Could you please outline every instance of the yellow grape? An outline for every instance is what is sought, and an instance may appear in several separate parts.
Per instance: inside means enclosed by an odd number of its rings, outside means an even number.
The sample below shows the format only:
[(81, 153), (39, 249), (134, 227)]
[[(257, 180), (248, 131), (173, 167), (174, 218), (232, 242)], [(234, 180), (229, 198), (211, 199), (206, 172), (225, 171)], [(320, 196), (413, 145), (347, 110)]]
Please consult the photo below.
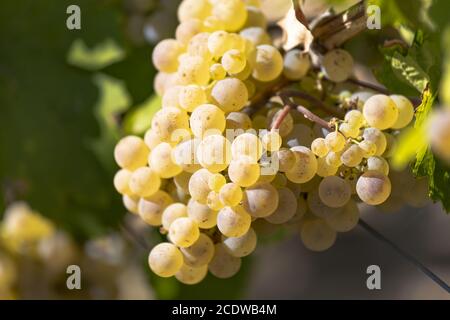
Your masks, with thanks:
[(121, 168), (130, 170), (134, 170), (145, 165), (147, 161), (149, 150), (142, 139), (136, 136), (128, 136), (121, 139), (117, 144), (114, 150), (114, 155), (116, 162)]
[(177, 247), (170, 243), (160, 243), (153, 248), (150, 253), (148, 258), (148, 262), (151, 269), (154, 273), (161, 277), (170, 277), (176, 274), (182, 268), (183, 262), (183, 256), (180, 251)]

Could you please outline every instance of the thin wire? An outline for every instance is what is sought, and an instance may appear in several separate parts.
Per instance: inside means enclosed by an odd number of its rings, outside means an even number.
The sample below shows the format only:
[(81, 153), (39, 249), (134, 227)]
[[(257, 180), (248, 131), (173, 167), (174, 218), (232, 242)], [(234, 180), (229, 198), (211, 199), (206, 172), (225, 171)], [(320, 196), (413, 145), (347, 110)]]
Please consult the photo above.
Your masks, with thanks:
[(364, 220), (360, 219), (359, 221), (359, 225), (368, 232), (379, 241), (383, 242), (389, 246), (401, 256), (417, 267), (421, 271), (432, 280), (448, 293), (450, 293), (450, 286), (443, 280), (427, 267), (424, 265), (414, 257), (409, 254), (403, 250), (390, 240), (385, 237), (365, 222)]

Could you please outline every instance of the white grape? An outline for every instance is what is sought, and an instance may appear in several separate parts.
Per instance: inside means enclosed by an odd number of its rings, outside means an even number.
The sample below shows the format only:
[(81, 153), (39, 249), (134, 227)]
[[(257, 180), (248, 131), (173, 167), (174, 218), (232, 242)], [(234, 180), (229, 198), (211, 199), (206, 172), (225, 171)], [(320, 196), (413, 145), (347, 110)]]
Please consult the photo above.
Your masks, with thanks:
[(188, 215), (192, 220), (196, 221), (199, 227), (203, 229), (209, 229), (214, 227), (217, 223), (217, 216), (218, 212), (210, 208), (205, 204), (200, 203), (192, 199), (190, 199), (187, 205), (187, 211)]
[(321, 67), (323, 72), (327, 78), (334, 82), (342, 82), (346, 80), (351, 76), (353, 72), (353, 68), (354, 64), (352, 56), (346, 51), (341, 49), (336, 49), (330, 51), (323, 56)]
[(287, 222), (295, 216), (297, 209), (297, 200), (294, 194), (290, 189), (286, 188), (282, 188), (278, 190), (279, 201), (277, 202), (279, 203), (277, 208), (272, 214), (264, 218), (269, 222), (275, 224), (282, 224)]
[(306, 248), (310, 250), (319, 252), (324, 251), (328, 249), (335, 243), (337, 235), (335, 231), (322, 219), (311, 219), (303, 223), (301, 227), (300, 233), (302, 241)]
[(151, 269), (154, 273), (161, 277), (170, 277), (174, 275), (182, 268), (183, 262), (183, 257), (181, 253), (177, 247), (170, 243), (160, 243), (153, 248), (150, 253), (148, 258), (148, 262)]
[(162, 223), (162, 214), (165, 208), (173, 202), (173, 200), (170, 195), (163, 191), (159, 190), (156, 193), (149, 197), (141, 198), (138, 205), (138, 212), (143, 221), (152, 226), (160, 226)]
[(303, 78), (308, 72), (311, 66), (309, 55), (297, 49), (295, 49), (286, 53), (284, 57), (284, 68), (283, 72), (286, 78), (290, 80), (299, 80)]
[(162, 215), (162, 225), (164, 229), (169, 230), (170, 226), (176, 219), (187, 216), (187, 206), (181, 203), (173, 203), (165, 208)]
[(118, 165), (122, 168), (130, 170), (134, 170), (145, 165), (147, 161), (149, 150), (142, 139), (136, 136), (128, 136), (121, 139), (117, 144), (114, 150), (114, 157)]
[(370, 126), (377, 128), (381, 130), (385, 130), (393, 127), (396, 123), (399, 114), (399, 110), (396, 104), (389, 96), (379, 94), (371, 97), (365, 102), (363, 111), (365, 119)]
[(243, 200), (243, 206), (246, 211), (252, 216), (258, 218), (266, 217), (271, 215), (278, 208), (279, 200), (278, 192), (271, 184), (267, 183), (259, 183), (245, 189)]
[(215, 249), (214, 256), (210, 263), (208, 267), (210, 272), (215, 276), (222, 279), (229, 278), (233, 276), (240, 270), (241, 264), (241, 258), (234, 257), (227, 252), (222, 244), (220, 243), (215, 245)]
[(335, 176), (328, 176), (322, 180), (319, 186), (319, 196), (323, 203), (328, 206), (334, 208), (338, 208), (342, 207), (350, 200), (351, 194), (351, 188), (347, 181), (339, 177)]
[(286, 177), (291, 181), (295, 183), (304, 183), (310, 181), (316, 174), (318, 165), (316, 157), (310, 149), (302, 146), (292, 147), (291, 149), (294, 153), (296, 157), (296, 161), (294, 165), (290, 170), (286, 172)]
[(179, 247), (188, 247), (195, 243), (199, 237), (200, 231), (197, 223), (192, 219), (188, 217), (181, 217), (176, 219), (170, 224), (169, 231), (169, 235), (170, 241), (177, 245)]
[(358, 195), (362, 201), (370, 205), (378, 205), (382, 203), (387, 200), (391, 192), (391, 183), (388, 177), (378, 172), (372, 171), (368, 171), (361, 176), (358, 180), (356, 188)]
[(252, 253), (255, 249), (257, 244), (257, 236), (254, 230), (251, 227), (245, 234), (239, 237), (230, 237), (223, 239), (223, 246), (227, 252), (231, 255), (235, 257), (241, 258), (242, 257), (247, 256)]
[(239, 237), (245, 234), (249, 230), (251, 223), (251, 217), (243, 208), (239, 206), (233, 207), (225, 207), (219, 211), (217, 218), (217, 226), (220, 232), (224, 235), (228, 237)]

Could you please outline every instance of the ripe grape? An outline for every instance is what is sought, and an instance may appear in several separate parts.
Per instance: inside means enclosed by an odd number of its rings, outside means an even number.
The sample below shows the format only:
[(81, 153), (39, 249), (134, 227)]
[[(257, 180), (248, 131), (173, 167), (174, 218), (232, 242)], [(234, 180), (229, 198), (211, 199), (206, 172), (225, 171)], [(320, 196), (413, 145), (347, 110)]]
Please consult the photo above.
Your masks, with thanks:
[(236, 159), (232, 160), (228, 168), (228, 174), (231, 181), (238, 185), (242, 187), (248, 187), (256, 183), (260, 176), (260, 169), (259, 164), (255, 163), (250, 157), (243, 156)]
[(129, 182), (129, 186), (132, 193), (141, 197), (146, 197), (151, 195), (155, 193), (159, 190), (161, 183), (160, 177), (152, 170), (148, 167), (141, 167), (132, 173)]
[(246, 211), (252, 216), (258, 218), (270, 216), (277, 209), (279, 202), (279, 198), (277, 190), (269, 183), (259, 183), (245, 189), (243, 200), (243, 206)]
[(212, 11), (213, 15), (223, 22), (226, 31), (234, 32), (238, 30), (243, 27), (246, 21), (247, 17), (247, 12), (244, 3), (240, 0), (228, 0), (226, 1), (219, 1), (215, 2)]
[(345, 121), (349, 124), (359, 129), (364, 123), (365, 119), (364, 120), (364, 116), (361, 111), (357, 110), (352, 110), (348, 112), (347, 112), (345, 116)]
[(301, 146), (298, 146), (290, 149), (295, 153), (296, 161), (294, 165), (290, 170), (286, 172), (286, 177), (291, 181), (295, 183), (303, 183), (307, 182), (312, 179), (315, 175), (317, 171), (317, 160), (315, 156), (309, 148)]
[(224, 53), (223, 57), (222, 58), (221, 63), (225, 70), (230, 74), (236, 74), (242, 71), (245, 67), (247, 63), (246, 58), (244, 54), (238, 50), (234, 49), (233, 49)]
[(194, 267), (199, 267), (207, 265), (212, 259), (214, 255), (214, 244), (210, 237), (201, 232), (196, 242), (194, 242), (191, 246), (185, 247), (180, 248), (182, 254), (184, 258), (184, 263), (189, 266)]
[(210, 71), (211, 79), (214, 80), (221, 80), (225, 78), (227, 74), (226, 71), (222, 65), (223, 64), (216, 63), (212, 65), (211, 64)]
[(193, 199), (203, 204), (206, 204), (207, 196), (211, 190), (208, 185), (209, 178), (212, 174), (206, 169), (200, 169), (193, 174), (189, 182), (189, 192), (192, 198)]
[(350, 200), (351, 194), (351, 188), (347, 181), (339, 177), (335, 176), (328, 176), (322, 180), (319, 186), (319, 196), (322, 202), (326, 205), (333, 208), (338, 208), (342, 207)]
[(185, 45), (189, 43), (190, 39), (197, 34), (203, 31), (202, 21), (198, 19), (190, 19), (180, 23), (176, 29), (176, 40), (181, 43), (185, 44)]
[(277, 209), (270, 215), (264, 218), (269, 222), (275, 224), (282, 224), (288, 222), (296, 214), (297, 208), (297, 200), (294, 194), (290, 189), (286, 188), (278, 189), (279, 204)]
[(199, 237), (200, 231), (197, 223), (192, 219), (188, 217), (181, 217), (176, 219), (170, 224), (169, 231), (169, 235), (170, 241), (177, 245), (179, 247), (188, 247), (195, 243)]
[(188, 55), (179, 65), (177, 73), (178, 81), (182, 84), (186, 85), (191, 84), (203, 85), (207, 85), (210, 79), (209, 66), (208, 61), (198, 56), (192, 56)]
[(343, 150), (345, 146), (346, 141), (344, 136), (341, 133), (337, 132), (331, 132), (325, 137), (325, 141), (327, 146), (329, 150), (335, 152), (339, 152)]
[(346, 80), (351, 76), (353, 72), (353, 68), (354, 64), (352, 56), (346, 51), (341, 49), (336, 49), (328, 52), (323, 58), (321, 67), (323, 72), (327, 78), (334, 82), (342, 82)]
[(301, 124), (295, 124), (290, 132), (285, 138), (286, 142), (285, 144), (290, 147), (303, 146), (310, 146), (314, 140), (315, 139), (315, 135), (313, 131), (308, 125), (303, 124), (299, 123)]
[(117, 144), (114, 150), (114, 157), (116, 162), (121, 168), (131, 170), (131, 171), (143, 166), (146, 165), (149, 150), (142, 139), (136, 136), (128, 136), (121, 139)]
[(295, 166), (296, 158), (294, 152), (289, 149), (285, 148), (282, 148), (273, 154), (273, 160), (275, 163), (278, 162), (279, 171), (284, 172), (286, 172), (293, 168), (294, 164)]
[(370, 205), (378, 205), (382, 203), (387, 200), (391, 192), (391, 183), (388, 177), (378, 172), (372, 171), (368, 171), (361, 176), (358, 180), (357, 185), (357, 193), (361, 200), (366, 203)]
[(240, 80), (236, 78), (225, 78), (227, 79), (220, 80), (215, 84), (211, 92), (211, 96), (220, 108), (226, 113), (235, 111), (239, 111), (247, 104), (248, 98), (248, 92), (246, 87), (244, 83)]
[(265, 45), (269, 45), (271, 42), (270, 36), (267, 33), (262, 27), (252, 27), (244, 29), (240, 32), (240, 36), (245, 39), (246, 39), (251, 42), (254, 46)]
[(226, 120), (226, 129), (236, 130), (240, 129), (244, 131), (249, 130), (252, 126), (252, 121), (248, 115), (242, 112), (232, 112), (227, 115)]
[(210, 263), (208, 267), (210, 272), (215, 276), (222, 279), (229, 278), (235, 275), (239, 270), (241, 266), (241, 258), (234, 257), (227, 252), (222, 243), (215, 244), (215, 249), (214, 256)]
[(376, 151), (375, 156), (382, 156), (386, 149), (387, 143), (386, 137), (383, 132), (376, 128), (366, 128), (363, 133), (363, 136), (364, 140), (369, 141), (375, 144), (376, 146)]
[(258, 81), (267, 82), (271, 81), (275, 79), (282, 73), (283, 69), (283, 59), (279, 51), (274, 47), (270, 45), (258, 45), (256, 53), (256, 59), (253, 72), (252, 74), (254, 78), (258, 80)]
[(367, 160), (367, 170), (370, 171), (375, 171), (380, 173), (386, 176), (388, 176), (389, 172), (389, 164), (384, 158), (377, 156), (372, 156), (374, 157), (369, 157)]
[(217, 173), (212, 175), (211, 175), (208, 180), (208, 185), (210, 189), (214, 191), (219, 192), (222, 187), (226, 184), (226, 178), (221, 174)]
[(283, 72), (284, 76), (290, 80), (299, 80), (303, 78), (308, 72), (311, 66), (309, 55), (297, 49), (295, 49), (286, 53), (284, 57), (284, 67)]
[(202, 167), (208, 169), (210, 172), (215, 173), (220, 172), (227, 168), (230, 162), (231, 146), (230, 142), (226, 138), (221, 135), (214, 134), (209, 136), (205, 137), (199, 145), (197, 151), (197, 158), (199, 162)]
[(395, 125), (398, 118), (399, 112), (396, 103), (388, 96), (380, 94), (371, 97), (365, 102), (363, 112), (365, 118), (368, 124), (371, 126), (381, 130), (385, 130), (391, 128)]
[(414, 107), (410, 100), (403, 96), (399, 95), (392, 95), (389, 97), (393, 100), (396, 105), (399, 112), (398, 113), (398, 117), (396, 121), (392, 127), (394, 129), (401, 129), (409, 125), (413, 119), (415, 111), (414, 112)]
[(222, 243), (225, 250), (231, 255), (235, 257), (239, 258), (250, 255), (255, 249), (257, 244), (257, 236), (255, 231), (251, 227), (245, 234), (239, 237), (232, 237), (224, 238)]
[(125, 208), (131, 213), (136, 214), (138, 214), (138, 209), (139, 197), (133, 196), (123, 195), (122, 200), (123, 203)]
[(150, 253), (148, 258), (148, 262), (150, 267), (154, 273), (161, 277), (170, 277), (174, 275), (182, 268), (183, 262), (183, 256), (178, 248), (174, 245), (170, 243), (160, 243), (153, 248)]
[(428, 134), (432, 149), (438, 156), (447, 161), (450, 161), (450, 110), (440, 110), (435, 113), (431, 118), (429, 124)]
[(155, 172), (162, 178), (171, 178), (177, 175), (182, 172), (182, 168), (174, 161), (174, 157), (172, 155), (172, 147), (167, 143), (161, 143), (154, 148), (150, 154), (149, 161), (149, 165), (151, 169)]
[(313, 190), (308, 193), (307, 197), (307, 201), (308, 207), (313, 214), (318, 217), (323, 218), (327, 218), (333, 215), (342, 210), (342, 208), (333, 208), (328, 206), (323, 203), (319, 195), (319, 194), (318, 190)]
[(274, 131), (269, 131), (271, 132), (267, 132), (262, 138), (261, 141), (263, 145), (266, 150), (272, 152), (276, 151), (280, 149), (282, 143), (282, 139), (278, 132)]
[(196, 107), (206, 103), (207, 99), (206, 95), (204, 91), (200, 86), (196, 85), (187, 85), (189, 86), (182, 87), (179, 92), (178, 98), (180, 106), (187, 111), (190, 112), (194, 111)]
[(175, 147), (172, 151), (172, 155), (174, 163), (181, 167), (185, 171), (189, 173), (193, 173), (202, 168), (201, 167), (198, 161), (197, 157), (197, 153), (198, 145), (200, 144), (201, 140), (196, 138), (182, 142)]
[(115, 174), (113, 183), (115, 188), (120, 194), (125, 195), (133, 195), (133, 193), (130, 188), (129, 185), (130, 180), (132, 175), (131, 171), (125, 169), (121, 169)]
[(236, 137), (233, 142), (231, 146), (231, 153), (233, 159), (239, 159), (242, 157), (248, 157), (251, 161), (251, 162), (255, 163), (261, 158), (263, 151), (262, 144), (260, 140), (255, 134), (251, 133), (243, 133)]
[(343, 152), (341, 156), (341, 160), (344, 165), (348, 167), (354, 167), (358, 166), (361, 162), (364, 154), (360, 147), (356, 144), (352, 144)]
[(202, 139), (205, 135), (222, 133), (224, 131), (226, 124), (225, 115), (223, 111), (216, 106), (211, 104), (203, 104), (195, 109), (191, 115), (190, 120), (190, 126), (192, 131), (195, 136)]
[(208, 267), (206, 265), (198, 267), (192, 267), (185, 264), (183, 264), (183, 265), (179, 271), (175, 274), (176, 279), (185, 284), (192, 285), (196, 284), (202, 281), (206, 276), (208, 271)]
[(233, 183), (228, 183), (221, 187), (220, 191), (219, 192), (219, 197), (221, 201), (224, 205), (233, 207), (238, 205), (242, 199), (243, 195), (241, 188), (237, 184)]
[(169, 230), (170, 226), (176, 219), (187, 216), (187, 206), (181, 203), (175, 203), (170, 205), (165, 208), (162, 214), (162, 225), (164, 229)]
[(326, 160), (326, 158), (319, 158), (317, 161), (318, 165), (317, 170), (317, 175), (321, 177), (325, 177), (332, 176), (336, 174), (338, 170), (338, 167), (330, 165)]
[(178, 18), (180, 22), (184, 22), (193, 19), (197, 19), (202, 20), (206, 18), (210, 14), (211, 10), (211, 5), (208, 0), (183, 0), (178, 8)]
[(170, 195), (163, 191), (159, 190), (154, 194), (148, 197), (141, 198), (138, 205), (138, 212), (143, 221), (150, 225), (155, 226), (160, 226), (162, 223), (162, 215), (165, 208), (173, 202), (173, 200)]
[(326, 223), (333, 229), (338, 232), (347, 232), (355, 228), (358, 223), (360, 214), (358, 206), (354, 200), (350, 199), (343, 209), (343, 210), (325, 219)]
[(311, 147), (312, 152), (317, 156), (321, 158), (325, 157), (328, 153), (329, 151), (328, 147), (324, 138), (317, 138), (312, 142)]
[(152, 121), (152, 130), (159, 136), (162, 141), (169, 143), (178, 143), (181, 137), (176, 136), (176, 132), (182, 130), (187, 130), (189, 127), (189, 122), (188, 117), (185, 111), (179, 109), (174, 107), (168, 107), (160, 110), (153, 116)]
[(159, 71), (169, 73), (176, 72), (178, 67), (178, 57), (184, 52), (185, 48), (183, 44), (173, 39), (167, 39), (160, 42), (156, 46), (153, 50), (152, 58), (153, 64)]
[(304, 222), (301, 227), (300, 232), (301, 239), (306, 248), (310, 250), (319, 252), (324, 251), (328, 249), (333, 245), (336, 240), (337, 235), (335, 231), (322, 219), (315, 218)]
[(188, 202), (187, 207), (187, 213), (190, 218), (196, 222), (200, 228), (205, 229), (209, 229), (214, 227), (217, 223), (217, 216), (218, 212), (210, 208), (205, 204), (200, 203), (196, 201), (191, 198)]
[(245, 234), (249, 230), (251, 223), (251, 217), (243, 208), (239, 206), (233, 207), (225, 207), (219, 211), (217, 218), (217, 226), (222, 234), (228, 237), (239, 237)]

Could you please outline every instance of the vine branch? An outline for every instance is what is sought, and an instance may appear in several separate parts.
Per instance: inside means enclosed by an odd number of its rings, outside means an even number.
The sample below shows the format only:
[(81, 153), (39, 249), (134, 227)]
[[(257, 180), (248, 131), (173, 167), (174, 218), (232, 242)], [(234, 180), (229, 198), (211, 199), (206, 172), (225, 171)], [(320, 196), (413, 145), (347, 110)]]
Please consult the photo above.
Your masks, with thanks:
[(450, 286), (443, 280), (427, 267), (422, 263), (414, 257), (403, 250), (390, 240), (385, 237), (376, 230), (369, 225), (364, 220), (360, 219), (359, 221), (359, 225), (376, 239), (388, 245), (401, 256), (407, 260), (415, 266), (444, 290), (450, 294)]
[(282, 101), (285, 106), (275, 121), (271, 129), (278, 129), (284, 119), (287, 115), (291, 109), (295, 109), (304, 115), (305, 118), (311, 121), (316, 123), (321, 126), (328, 129), (332, 129), (333, 125), (318, 116), (308, 109), (303, 106), (295, 104), (287, 93), (283, 91), (278, 94)]
[(343, 112), (340, 110), (328, 106), (323, 102), (319, 99), (313, 96), (301, 91), (295, 90), (283, 90), (282, 94), (285, 96), (298, 98), (307, 101), (313, 105), (313, 106), (323, 110), (324, 111), (334, 116), (339, 118), (343, 118), (344, 116)]
[(309, 25), (309, 23), (302, 9), (301, 10), (300, 0), (292, 0), (296, 18), (301, 23), (309, 30), (310, 30)]

